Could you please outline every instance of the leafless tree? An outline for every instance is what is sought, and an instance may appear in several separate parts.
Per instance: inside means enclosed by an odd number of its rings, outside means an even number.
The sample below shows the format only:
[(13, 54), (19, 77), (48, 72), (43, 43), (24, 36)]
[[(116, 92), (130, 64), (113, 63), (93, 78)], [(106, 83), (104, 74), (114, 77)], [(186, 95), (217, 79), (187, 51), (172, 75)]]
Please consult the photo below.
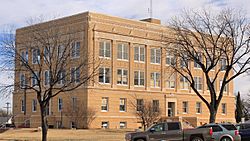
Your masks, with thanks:
[[(181, 76), (188, 81), (191, 88), (201, 100), (205, 103), (209, 110), (210, 114), (209, 122), (211, 123), (215, 122), (218, 108), (228, 84), (237, 77), (249, 71), (250, 58), (249, 33), (249, 23), (246, 17), (238, 11), (233, 9), (225, 9), (216, 14), (208, 10), (196, 11), (187, 10), (183, 12), (183, 14), (178, 17), (173, 18), (170, 23), (170, 36), (165, 36), (164, 38), (168, 51), (173, 54), (176, 58), (175, 62), (170, 67)], [(202, 75), (205, 76), (205, 81), (209, 91), (210, 91), (210, 99), (205, 98), (203, 94), (199, 91), (199, 87), (195, 81), (195, 72), (192, 67), (196, 67), (200, 68)], [(216, 91), (215, 85), (219, 80), (221, 84), (220, 90)], [(192, 61), (195, 66), (190, 66)]]
[(71, 25), (63, 25), (59, 22), (55, 22), (53, 21), (42, 24), (38, 24), (32, 25), (27, 28), (19, 29), (15, 33), (11, 32), (6, 33), (1, 43), (1, 54), (5, 59), (1, 65), (5, 68), (11, 68), (15, 73), (15, 82), (11, 85), (3, 86), (6, 88), (14, 87), (14, 94), (24, 93), (25, 98), (29, 91), (35, 93), (39, 104), (41, 115), (42, 139), (43, 141), (47, 141), (47, 129), (48, 131), (46, 109), (51, 99), (61, 93), (67, 93), (80, 87), (84, 87), (93, 80), (92, 78), (97, 74), (97, 70), (99, 66), (99, 62), (94, 60), (91, 56), (88, 55), (88, 50), (82, 38), (83, 31), (82, 28), (78, 28)]
[(63, 111), (70, 121), (74, 122), (75, 126), (75, 128), (81, 128), (88, 129), (93, 120), (96, 118), (96, 110), (90, 107), (84, 107), (85, 105), (81, 102), (77, 100), (74, 104), (71, 102), (70, 102), (66, 105), (72, 105), (70, 106), (65, 106), (64, 110)]
[(161, 110), (159, 106), (159, 102), (155, 102), (155, 106), (152, 101), (144, 101), (144, 99), (139, 99), (135, 97), (135, 98), (132, 99), (132, 101), (130, 101), (130, 104), (134, 110), (134, 113), (137, 118), (138, 116), (138, 118), (142, 124), (144, 130), (145, 130), (160, 119), (161, 117)]

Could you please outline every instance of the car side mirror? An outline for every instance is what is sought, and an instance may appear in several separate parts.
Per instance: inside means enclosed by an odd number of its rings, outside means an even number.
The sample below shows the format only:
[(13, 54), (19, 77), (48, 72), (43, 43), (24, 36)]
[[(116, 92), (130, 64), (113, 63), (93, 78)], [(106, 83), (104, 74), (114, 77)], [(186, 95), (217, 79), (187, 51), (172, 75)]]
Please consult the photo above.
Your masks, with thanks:
[(155, 132), (155, 128), (151, 128), (150, 131), (151, 132)]

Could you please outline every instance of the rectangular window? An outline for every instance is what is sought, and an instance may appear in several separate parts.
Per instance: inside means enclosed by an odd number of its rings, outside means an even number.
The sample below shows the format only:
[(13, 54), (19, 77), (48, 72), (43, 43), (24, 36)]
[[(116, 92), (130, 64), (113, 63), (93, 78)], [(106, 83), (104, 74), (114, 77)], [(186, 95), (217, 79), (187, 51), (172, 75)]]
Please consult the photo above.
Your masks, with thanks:
[(43, 56), (45, 63), (51, 62), (50, 61), (50, 56), (51, 56), (50, 52), (50, 48), (46, 47), (44, 49)]
[(151, 58), (151, 63), (158, 64), (160, 64), (161, 60), (161, 49), (159, 48), (152, 48), (151, 51), (151, 55), (150, 60)]
[(21, 101), (21, 112), (24, 112), (25, 110), (25, 102), (23, 98)]
[[(223, 92), (227, 92), (228, 91), (228, 87), (227, 83), (224, 87)], [(222, 82), (224, 81), (220, 80), (220, 90), (222, 86)]]
[(186, 89), (184, 90), (188, 89), (188, 81), (185, 77), (181, 76), (180, 79), (180, 88), (182, 89)]
[(196, 113), (200, 114), (202, 111), (202, 103), (200, 102), (196, 102)]
[(153, 100), (153, 112), (159, 112), (159, 100)]
[(201, 66), (197, 63), (202, 62), (202, 54), (201, 53), (197, 53), (196, 55), (195, 53), (195, 58), (198, 60), (194, 60), (194, 68), (201, 68)]
[(139, 86), (144, 86), (144, 72), (140, 71), (134, 71), (134, 85)]
[(227, 110), (226, 103), (222, 103), (222, 114), (226, 114)]
[(110, 75), (111, 71), (110, 73), (110, 68), (99, 68), (99, 82), (102, 83), (110, 83), (110, 77), (111, 73)]
[(25, 74), (20, 74), (20, 87), (22, 88), (26, 88), (28, 83), (26, 79)]
[(175, 74), (172, 74), (166, 81), (167, 88), (173, 89), (174, 87), (175, 89), (175, 83), (176, 79)]
[(39, 64), (40, 62), (40, 50), (38, 49), (32, 49), (32, 63), (35, 64)]
[(78, 58), (80, 55), (80, 42), (79, 41), (77, 42), (73, 42), (71, 45), (71, 57), (74, 58)]
[(58, 98), (58, 111), (61, 112), (62, 110), (63, 102), (62, 98)]
[(120, 98), (120, 108), (119, 106), (120, 112), (125, 112), (126, 110), (126, 99), (124, 98)]
[(168, 51), (167, 50), (166, 57), (166, 65), (170, 65), (174, 66), (176, 64), (176, 60), (175, 56)]
[(103, 41), (99, 42), (99, 55), (100, 57), (109, 58), (111, 57), (111, 42), (109, 41)]
[(80, 81), (80, 69), (78, 68), (71, 68), (71, 82), (79, 83)]
[(145, 60), (145, 46), (139, 45), (138, 45), (134, 47), (134, 61), (137, 62), (144, 62)]
[(142, 111), (143, 109), (144, 103), (143, 99), (137, 99), (137, 106), (136, 107), (137, 111)]
[(124, 43), (118, 43), (117, 55), (117, 59), (128, 60), (129, 52), (128, 44)]
[(71, 121), (71, 128), (77, 128), (77, 126), (75, 122), (73, 121)]
[(32, 72), (32, 85), (33, 87), (38, 85), (39, 75), (38, 77), (38, 72), (36, 70), (33, 74)]
[(45, 78), (44, 76), (45, 80), (45, 85), (49, 85), (50, 83), (50, 73), (47, 69), (44, 73)]
[(197, 91), (198, 90), (202, 90), (202, 78), (200, 77), (194, 77), (194, 83), (195, 81), (194, 86)]
[(183, 68), (188, 68), (188, 55), (186, 54), (181, 54), (180, 63), (180, 67)]
[(120, 129), (124, 129), (127, 128), (127, 123), (125, 122), (120, 122)]
[(101, 111), (108, 111), (108, 98), (107, 97), (103, 97), (102, 100), (101, 107)]
[(126, 85), (128, 84), (128, 70), (122, 69), (118, 69), (117, 72), (117, 84)]
[(220, 69), (221, 71), (225, 71), (226, 69), (226, 67), (227, 63), (225, 58), (222, 58), (220, 61)]
[(21, 64), (24, 64), (28, 63), (28, 49), (26, 49), (26, 50), (21, 52)]
[(187, 101), (183, 101), (182, 105), (183, 113), (188, 113), (188, 102)]
[(77, 103), (77, 97), (72, 97), (72, 110), (74, 111), (78, 110)]
[(109, 127), (109, 122), (105, 121), (103, 122), (102, 123), (101, 128), (108, 129)]
[(160, 73), (156, 72), (152, 72), (154, 73), (151, 73), (151, 84), (150, 82), (151, 86), (152, 87), (160, 87)]
[(64, 70), (60, 70), (58, 73), (58, 84), (61, 85), (65, 84), (66, 80), (66, 71)]
[(36, 112), (37, 110), (37, 101), (38, 100), (34, 99), (32, 101), (32, 112)]
[(58, 59), (62, 58), (64, 54), (65, 56), (66, 53), (65, 46), (61, 45), (60, 44), (57, 48), (57, 51)]

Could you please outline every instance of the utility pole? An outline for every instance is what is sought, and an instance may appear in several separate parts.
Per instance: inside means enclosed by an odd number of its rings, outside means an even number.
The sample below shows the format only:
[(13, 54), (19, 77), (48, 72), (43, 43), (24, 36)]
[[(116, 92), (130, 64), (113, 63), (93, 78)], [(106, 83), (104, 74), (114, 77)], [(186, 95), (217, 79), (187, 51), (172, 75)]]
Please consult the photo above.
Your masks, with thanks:
[(6, 105), (7, 106), (2, 108), (6, 108), (7, 112), (7, 117), (9, 114), (9, 110), (11, 107), (10, 108), (10, 103), (8, 102), (7, 101)]
[(150, 14), (150, 18), (153, 18), (153, 8), (152, 4), (153, 6), (152, 0), (150, 0), (150, 8), (149, 12)]

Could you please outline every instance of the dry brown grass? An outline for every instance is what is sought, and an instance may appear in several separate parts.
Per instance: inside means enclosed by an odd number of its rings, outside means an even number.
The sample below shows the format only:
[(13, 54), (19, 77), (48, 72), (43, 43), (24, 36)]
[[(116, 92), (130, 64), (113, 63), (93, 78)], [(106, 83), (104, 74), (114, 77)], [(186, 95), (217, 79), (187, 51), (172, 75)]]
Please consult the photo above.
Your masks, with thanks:
[[(91, 130), (84, 130), (58, 129), (49, 129), (48, 134), (48, 140), (53, 141), (60, 141), (64, 140), (69, 141), (124, 141), (124, 136), (127, 131), (128, 133), (128, 130), (113, 130), (109, 129), (105, 130), (101, 129)], [(0, 133), (0, 140), (16, 140), (26, 140), (30, 141), (41, 140), (41, 131), (37, 131), (37, 129), (33, 128), (29, 128), (23, 129), (25, 128), (21, 129), (10, 129), (2, 133)]]

